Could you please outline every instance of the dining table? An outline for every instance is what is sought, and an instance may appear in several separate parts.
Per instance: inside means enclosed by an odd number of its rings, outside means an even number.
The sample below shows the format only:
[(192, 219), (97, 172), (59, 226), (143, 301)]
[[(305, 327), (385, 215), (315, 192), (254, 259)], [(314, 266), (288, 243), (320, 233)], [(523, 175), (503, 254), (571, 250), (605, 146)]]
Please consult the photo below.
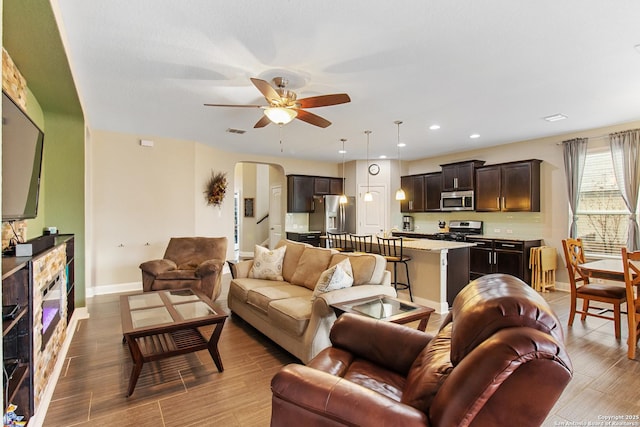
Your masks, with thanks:
[(580, 270), (590, 277), (616, 281), (624, 282), (624, 277), (623, 264), (621, 259), (599, 259), (601, 260), (592, 261), (580, 264), (578, 266)]
[[(623, 264), (622, 259), (599, 259), (601, 260), (592, 261), (580, 264), (578, 266), (581, 271), (591, 278), (595, 278), (620, 282), (625, 283)], [(636, 261), (629, 261), (633, 264), (640, 268), (640, 262)]]

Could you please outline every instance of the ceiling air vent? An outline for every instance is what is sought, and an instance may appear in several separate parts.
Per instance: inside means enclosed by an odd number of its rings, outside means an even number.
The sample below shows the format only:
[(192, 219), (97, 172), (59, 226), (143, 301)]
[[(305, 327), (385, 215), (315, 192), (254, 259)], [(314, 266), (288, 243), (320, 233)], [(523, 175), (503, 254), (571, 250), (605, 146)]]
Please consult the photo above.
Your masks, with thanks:
[(246, 130), (237, 129), (233, 128), (227, 128), (226, 131), (228, 133), (238, 134), (242, 134), (246, 133)]

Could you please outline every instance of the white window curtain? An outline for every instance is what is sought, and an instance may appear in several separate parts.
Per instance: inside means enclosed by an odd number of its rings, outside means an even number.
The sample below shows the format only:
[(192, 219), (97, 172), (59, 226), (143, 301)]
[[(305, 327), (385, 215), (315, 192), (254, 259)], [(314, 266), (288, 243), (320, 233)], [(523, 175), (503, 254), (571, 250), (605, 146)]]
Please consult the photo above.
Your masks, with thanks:
[(609, 135), (613, 164), (616, 180), (622, 196), (630, 213), (629, 218), (628, 226), (627, 249), (634, 252), (640, 248), (640, 234), (637, 221), (637, 216), (638, 196), (640, 188), (640, 129), (626, 131), (615, 133)]
[(577, 138), (571, 140), (563, 141), (563, 152), (565, 171), (567, 186), (568, 200), (572, 215), (570, 231), (570, 238), (577, 238), (577, 219), (578, 221), (577, 211), (580, 194), (580, 189), (583, 175), (587, 152), (588, 138)]

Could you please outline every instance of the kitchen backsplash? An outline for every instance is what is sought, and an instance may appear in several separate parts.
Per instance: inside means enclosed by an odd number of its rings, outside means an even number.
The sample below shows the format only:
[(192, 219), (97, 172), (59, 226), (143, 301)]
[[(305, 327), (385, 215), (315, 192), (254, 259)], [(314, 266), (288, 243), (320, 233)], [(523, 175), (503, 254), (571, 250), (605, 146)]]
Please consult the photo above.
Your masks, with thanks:
[(306, 213), (286, 213), (285, 222), (285, 231), (304, 232), (308, 231), (309, 223), (309, 215)]
[(417, 213), (413, 214), (415, 227), (414, 231), (418, 232), (431, 233), (440, 231), (438, 227), (438, 222), (442, 220), (446, 221), (447, 228), (451, 220), (478, 220), (483, 221), (483, 234), (488, 235), (505, 238), (514, 237), (521, 238), (525, 237), (540, 238), (544, 237), (544, 226), (543, 215), (538, 212), (507, 213), (503, 212), (497, 213), (464, 212), (442, 212), (440, 213)]

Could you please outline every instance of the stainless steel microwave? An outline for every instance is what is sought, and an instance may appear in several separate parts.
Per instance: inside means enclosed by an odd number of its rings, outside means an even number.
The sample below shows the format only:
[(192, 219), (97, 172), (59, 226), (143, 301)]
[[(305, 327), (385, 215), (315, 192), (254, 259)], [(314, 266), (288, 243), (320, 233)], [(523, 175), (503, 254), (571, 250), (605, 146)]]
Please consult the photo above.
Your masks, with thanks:
[(467, 191), (442, 192), (440, 205), (441, 211), (470, 211), (474, 210), (474, 193), (471, 189)]

